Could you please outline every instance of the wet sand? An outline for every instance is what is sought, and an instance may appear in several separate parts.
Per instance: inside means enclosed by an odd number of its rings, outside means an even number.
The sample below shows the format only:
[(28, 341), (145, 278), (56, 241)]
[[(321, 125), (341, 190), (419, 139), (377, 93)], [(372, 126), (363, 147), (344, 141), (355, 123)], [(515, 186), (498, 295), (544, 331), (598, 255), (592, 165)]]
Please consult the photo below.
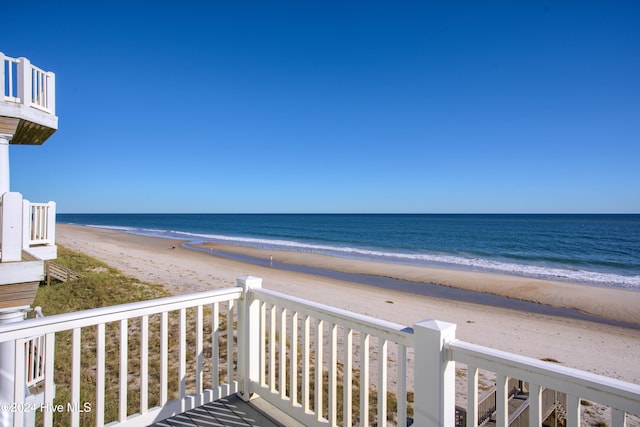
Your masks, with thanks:
[[(432, 297), (542, 314), (553, 315), (585, 320), (632, 328), (640, 330), (640, 323), (635, 323), (637, 313), (633, 310), (611, 310), (605, 305), (596, 305), (597, 309), (593, 311), (591, 302), (595, 299), (602, 301), (602, 288), (587, 289), (593, 294), (586, 298), (583, 287), (571, 289), (571, 284), (566, 283), (482, 273), (430, 268), (355, 260), (347, 260), (329, 256), (327, 262), (320, 262), (324, 255), (264, 250), (210, 242), (196, 244), (183, 243), (184, 247), (202, 251), (214, 255), (253, 264), (379, 287)], [(557, 291), (552, 296), (529, 293), (518, 295), (511, 286), (516, 284), (520, 290), (532, 285), (541, 288), (553, 287)], [(633, 302), (640, 294), (636, 292), (624, 291), (619, 295), (622, 299), (610, 300), (612, 295), (607, 292), (608, 304)], [(557, 297), (560, 292), (572, 292), (581, 297), (572, 299), (566, 306), (557, 302), (563, 300)], [(484, 286), (481, 292), (477, 285), (482, 282), (495, 284), (494, 289)], [(439, 277), (448, 276), (446, 281), (438, 283)]]

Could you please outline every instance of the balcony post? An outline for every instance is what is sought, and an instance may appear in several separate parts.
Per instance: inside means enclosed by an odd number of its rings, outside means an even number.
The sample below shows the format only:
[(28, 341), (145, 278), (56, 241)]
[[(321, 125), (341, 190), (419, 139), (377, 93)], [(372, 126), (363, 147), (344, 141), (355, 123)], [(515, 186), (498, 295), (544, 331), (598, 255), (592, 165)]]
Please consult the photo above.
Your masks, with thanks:
[(48, 244), (51, 245), (55, 245), (56, 239), (55, 241), (56, 235), (56, 203), (53, 201), (49, 201), (49, 206), (47, 210), (47, 222), (46, 224)]
[(240, 378), (240, 396), (243, 400), (248, 401), (252, 398), (252, 388), (251, 383), (259, 381), (259, 357), (261, 357), (259, 350), (259, 322), (260, 316), (259, 305), (259, 301), (252, 298), (250, 290), (254, 289), (258, 289), (262, 287), (262, 279), (250, 276), (243, 276), (237, 279), (237, 285), (243, 289), (243, 295), (238, 308), (238, 370)]
[(2, 201), (0, 207), (2, 209), (1, 222), (1, 229), (0, 233), (1, 239), (2, 257), (1, 262), (14, 262), (21, 261), (22, 255), (22, 231), (23, 211), (22, 194), (15, 192), (6, 192), (1, 197)]
[(47, 108), (51, 115), (55, 115), (55, 74), (52, 72), (46, 73), (47, 82), (46, 91)]
[[(15, 358), (16, 350), (16, 340), (10, 340), (0, 343), (0, 404), (14, 403), (25, 396), (15, 396), (15, 386), (16, 382), (15, 371), (16, 362)], [(24, 307), (21, 308), (4, 311), (0, 311), (0, 325), (24, 321)], [(10, 427), (14, 425), (14, 415), (19, 414), (9, 410), (0, 411), (0, 427)]]
[(414, 384), (414, 416), (415, 425), (427, 427), (453, 427), (455, 423), (455, 362), (451, 361), (447, 355), (446, 344), (455, 340), (456, 325), (431, 319), (427, 319), (414, 325), (415, 353)]
[(32, 71), (30, 61), (24, 57), (20, 57), (19, 60), (17, 70), (17, 76), (16, 80), (18, 87), (17, 86), (18, 96), (22, 105), (31, 106), (32, 100)]
[[(5, 96), (7, 95), (11, 96), (10, 92), (7, 94), (5, 90), (6, 86), (5, 79), (6, 78), (5, 73), (5, 56), (2, 51), (1, 53), (0, 51), (0, 102), (3, 102), (5, 100)], [(10, 91), (10, 86), (9, 89)]]
[(28, 249), (30, 245), (31, 233), (32, 224), (31, 217), (31, 208), (29, 200), (23, 198), (23, 207), (22, 216), (23, 220), (22, 235), (22, 249)]
[(0, 198), (5, 193), (10, 192), (10, 186), (9, 149), (9, 145), (12, 135), (4, 134), (0, 133)]

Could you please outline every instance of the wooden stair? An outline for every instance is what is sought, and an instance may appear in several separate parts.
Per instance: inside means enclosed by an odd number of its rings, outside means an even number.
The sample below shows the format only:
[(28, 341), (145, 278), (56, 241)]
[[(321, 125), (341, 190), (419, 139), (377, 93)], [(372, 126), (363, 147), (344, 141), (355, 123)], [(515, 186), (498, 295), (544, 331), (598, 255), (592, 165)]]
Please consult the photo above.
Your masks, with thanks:
[(45, 268), (46, 282), (49, 286), (51, 278), (64, 282), (76, 280), (82, 277), (80, 274), (68, 268), (56, 263), (48, 260), (45, 264)]

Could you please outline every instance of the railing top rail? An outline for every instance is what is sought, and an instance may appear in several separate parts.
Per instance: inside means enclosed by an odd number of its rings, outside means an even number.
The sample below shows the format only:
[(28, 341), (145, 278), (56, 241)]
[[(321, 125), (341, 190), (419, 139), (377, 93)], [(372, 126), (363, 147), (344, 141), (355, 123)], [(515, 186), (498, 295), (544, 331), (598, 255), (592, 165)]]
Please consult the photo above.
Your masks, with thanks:
[(263, 288), (250, 290), (256, 298), (262, 301), (277, 305), (281, 305), (285, 308), (293, 309), (297, 312), (342, 325), (352, 329), (371, 334), (401, 344), (408, 346), (413, 346), (413, 330), (407, 326), (383, 320), (322, 304), (291, 296)]
[(155, 314), (201, 305), (240, 299), (243, 290), (237, 287), (169, 297), (114, 306), (98, 308), (76, 312), (43, 317), (0, 326), (0, 342), (23, 338), (82, 327), (91, 326), (109, 322)]
[(50, 206), (56, 202), (31, 202), (27, 200), (26, 200), (29, 204), (30, 207), (46, 207)]
[(32, 69), (37, 72), (47, 75), (51, 74), (51, 72), (48, 72), (32, 64), (30, 64)]
[[(7, 62), (16, 63), (16, 64), (20, 63), (23, 58), (21, 57), (15, 58), (5, 55), (1, 52), (0, 53), (0, 58)], [(43, 70), (43, 69), (33, 64), (29, 61), (30, 68), (38, 72), (45, 74), (53, 74), (52, 72)]]
[(50, 115), (55, 116), (55, 74), (51, 71), (46, 71), (39, 67), (33, 64), (25, 57), (14, 58), (6, 56), (0, 51), (0, 101), (10, 102), (27, 106), (43, 112)]
[(19, 59), (18, 58), (14, 58), (4, 55), (0, 52), (0, 57), (1, 55), (4, 60), (4, 61), (9, 62), (18, 63), (19, 61)]
[(457, 340), (447, 345), (450, 360), (474, 366), (483, 369), (499, 373), (544, 387), (603, 404), (634, 414), (638, 413), (640, 406), (640, 385), (619, 380), (544, 361)]

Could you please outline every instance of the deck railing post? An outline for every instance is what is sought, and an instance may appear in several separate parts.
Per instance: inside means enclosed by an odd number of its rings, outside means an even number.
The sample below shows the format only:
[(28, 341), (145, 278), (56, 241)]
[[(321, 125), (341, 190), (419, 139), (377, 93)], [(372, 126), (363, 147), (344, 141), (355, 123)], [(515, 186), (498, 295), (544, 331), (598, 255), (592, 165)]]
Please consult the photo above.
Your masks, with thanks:
[(20, 57), (18, 62), (16, 83), (17, 81), (17, 92), (20, 103), (27, 106), (31, 106), (32, 98), (32, 70), (30, 62), (26, 57)]
[[(20, 393), (16, 397), (16, 384), (19, 390), (24, 391), (24, 386), (26, 371), (24, 368), (24, 343), (21, 348), (15, 339), (0, 342), (0, 405), (4, 410), (0, 410), (0, 427), (13, 427), (15, 423), (22, 426), (24, 419), (14, 420), (15, 417), (20, 417), (25, 411), (20, 412), (11, 410), (6, 408), (12, 408), (11, 404), (16, 404), (19, 402), (24, 402), (24, 394)], [(24, 319), (24, 311), (20, 309), (0, 312), (0, 325), (10, 324), (20, 322)], [(16, 351), (22, 357), (16, 360)]]
[(22, 213), (23, 206), (21, 194), (16, 192), (8, 192), (0, 196), (2, 200), (0, 204), (2, 209), (1, 222), (2, 222), (0, 234), (1, 238), (2, 257), (1, 262), (16, 262), (21, 260), (22, 254)]
[(10, 178), (9, 145), (10, 141), (14, 135), (0, 133), (0, 197), (2, 197), (4, 193), (10, 192)]
[(23, 224), (22, 229), (22, 249), (28, 249), (30, 245), (32, 226), (33, 226), (31, 218), (31, 204), (29, 200), (23, 198), (23, 203), (22, 220)]
[(5, 81), (6, 76), (5, 75), (5, 55), (0, 51), (0, 102), (5, 101), (5, 96), (10, 95), (7, 91), (8, 90), (10, 91), (11, 86), (6, 84)]
[(259, 382), (259, 357), (261, 357), (259, 350), (259, 322), (260, 316), (259, 301), (252, 298), (250, 290), (262, 287), (262, 279), (250, 276), (244, 276), (237, 279), (237, 285), (243, 289), (243, 295), (238, 307), (238, 370), (240, 378), (240, 396), (243, 400), (247, 401), (252, 398), (252, 382)]
[(414, 417), (415, 425), (427, 427), (453, 427), (455, 423), (455, 362), (449, 360), (445, 344), (452, 342), (455, 338), (456, 325), (431, 319), (427, 319), (414, 325), (415, 352), (414, 369)]
[(47, 221), (46, 225), (48, 244), (51, 245), (55, 245), (56, 237), (55, 233), (56, 231), (56, 203), (53, 201), (49, 201), (49, 205), (47, 211)]
[(46, 82), (47, 80), (46, 89), (46, 97), (47, 103), (46, 107), (50, 113), (50, 114), (55, 115), (55, 74), (52, 72), (48, 72), (46, 75)]

